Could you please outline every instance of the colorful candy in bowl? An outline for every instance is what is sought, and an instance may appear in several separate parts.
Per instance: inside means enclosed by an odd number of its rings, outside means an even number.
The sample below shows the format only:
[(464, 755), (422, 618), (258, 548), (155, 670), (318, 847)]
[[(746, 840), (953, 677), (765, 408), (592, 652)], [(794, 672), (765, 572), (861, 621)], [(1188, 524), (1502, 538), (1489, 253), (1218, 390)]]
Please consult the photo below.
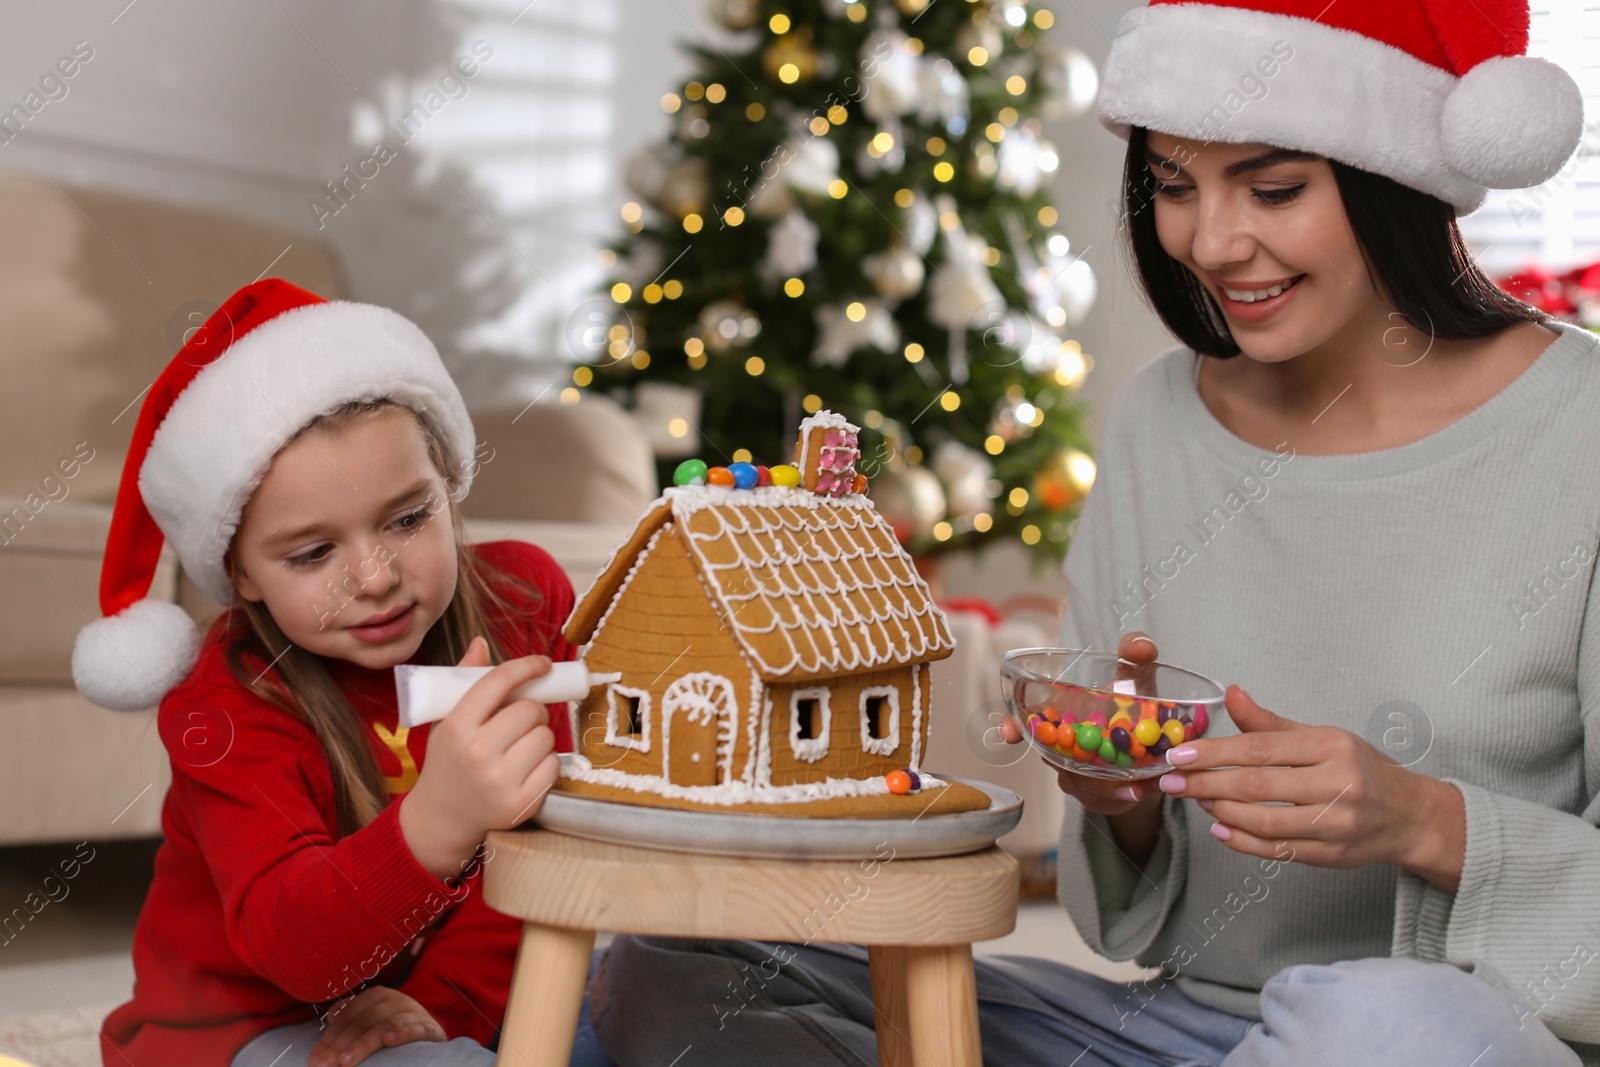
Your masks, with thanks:
[(1171, 769), (1165, 755), (1171, 748), (1204, 735), (1215, 717), (1223, 712), (1224, 687), (1206, 676), (1159, 661), (1140, 666), (1110, 653), (1082, 649), (1024, 648), (1005, 653), (1001, 666), (1002, 691), (1011, 712), (1022, 725), (1029, 744), (1053, 766), (1076, 773), (1115, 780), (1157, 777)]

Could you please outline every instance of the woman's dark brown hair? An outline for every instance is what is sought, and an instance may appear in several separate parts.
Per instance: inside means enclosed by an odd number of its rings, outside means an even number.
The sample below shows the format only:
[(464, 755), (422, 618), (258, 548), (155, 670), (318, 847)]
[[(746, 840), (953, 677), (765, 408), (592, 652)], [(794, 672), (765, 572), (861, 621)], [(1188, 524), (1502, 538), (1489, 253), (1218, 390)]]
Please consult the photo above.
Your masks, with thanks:
[[(1454, 210), (1447, 202), (1382, 176), (1329, 159), (1350, 225), (1377, 289), (1413, 327), (1445, 341), (1483, 337), (1523, 322), (1543, 322), (1550, 316), (1504, 292), (1483, 272), (1459, 230)], [(1174, 336), (1198, 353), (1226, 359), (1241, 352), (1215, 299), (1191, 270), (1165, 252), (1158, 237), (1154, 209), (1157, 178), (1145, 161), (1148, 132), (1143, 126), (1131, 128), (1124, 168), (1124, 236), (1147, 300)]]
[[(243, 687), (308, 724), (316, 732), (331, 769), (340, 837), (365, 826), (384, 809), (389, 799), (369, 734), (329, 672), (327, 659), (292, 644), (274, 621), (264, 602), (249, 602), (235, 592), (227, 609), (212, 626), (225, 628), (226, 659), (231, 673)], [(525, 579), (486, 564), (467, 546), (461, 523), (454, 526), (458, 572), (456, 589), (448, 607), (423, 638), (419, 663), (450, 666), (460, 661), (473, 637), (481, 634), (487, 641), (491, 665), (506, 659), (507, 647), (486, 614), (493, 609), (506, 619), (512, 606), (504, 591), (517, 589), (524, 603), (540, 603), (543, 593)], [(314, 429), (341, 430), (357, 419), (367, 419), (397, 407), (411, 414), (424, 439), (430, 460), (453, 492), (457, 481), (448, 469), (441, 443), (424, 419), (390, 399), (351, 402), (312, 421), (294, 436), (299, 437)], [(225, 561), (232, 575), (235, 561), (231, 546)]]

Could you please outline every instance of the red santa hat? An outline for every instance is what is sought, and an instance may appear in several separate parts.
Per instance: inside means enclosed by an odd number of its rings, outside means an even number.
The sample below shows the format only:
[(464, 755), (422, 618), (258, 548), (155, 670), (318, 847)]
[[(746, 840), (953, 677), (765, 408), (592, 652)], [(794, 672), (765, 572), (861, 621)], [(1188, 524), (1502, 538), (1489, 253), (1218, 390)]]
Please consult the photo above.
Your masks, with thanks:
[(1132, 125), (1205, 141), (1269, 144), (1321, 154), (1434, 195), (1465, 215), (1480, 206), (1488, 188), (1521, 188), (1539, 184), (1556, 174), (1578, 146), (1583, 124), (1582, 96), (1571, 76), (1551, 62), (1526, 56), (1530, 11), (1525, 0), (1240, 0), (1206, 3), (1153, 0), (1148, 6), (1124, 14), (1111, 48), (1096, 109), (1101, 123), (1126, 140)]
[(103, 707), (126, 710), (150, 707), (187, 676), (197, 659), (201, 638), (190, 616), (174, 603), (147, 598), (164, 539), (171, 544), (185, 572), (212, 601), (226, 605), (234, 589), (222, 563), (247, 502), (280, 448), (310, 421), (350, 401), (388, 397), (418, 412), (441, 439), (449, 468), (456, 476), (455, 500), (464, 499), (470, 487), (475, 436), (468, 412), (435, 347), (416, 325), (388, 308), (346, 301), (328, 301), (279, 278), (255, 282), (232, 295), (191, 337), (149, 389), (141, 408), (119, 485), (102, 566), (99, 600), (103, 616), (79, 631), (72, 658), (73, 679), (80, 693)]

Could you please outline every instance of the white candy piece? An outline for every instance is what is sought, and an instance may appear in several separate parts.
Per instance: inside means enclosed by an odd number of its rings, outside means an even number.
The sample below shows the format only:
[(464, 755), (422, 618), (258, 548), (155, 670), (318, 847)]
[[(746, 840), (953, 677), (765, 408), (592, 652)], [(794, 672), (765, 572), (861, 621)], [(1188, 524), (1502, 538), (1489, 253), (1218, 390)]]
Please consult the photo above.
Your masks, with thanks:
[[(471, 687), (494, 667), (429, 666), (401, 664), (394, 667), (396, 686), (399, 724), (405, 728), (441, 720), (457, 705)], [(595, 686), (621, 680), (621, 673), (591, 673), (582, 661), (552, 662), (550, 672), (511, 691), (510, 699), (528, 699), (547, 704), (581, 699)]]

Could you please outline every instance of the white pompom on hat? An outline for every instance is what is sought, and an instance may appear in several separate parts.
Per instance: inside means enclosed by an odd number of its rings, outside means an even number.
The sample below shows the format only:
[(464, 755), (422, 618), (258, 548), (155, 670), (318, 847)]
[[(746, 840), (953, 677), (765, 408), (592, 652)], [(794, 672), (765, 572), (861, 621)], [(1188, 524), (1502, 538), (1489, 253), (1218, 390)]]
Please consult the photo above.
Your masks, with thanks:
[(1102, 124), (1126, 140), (1133, 125), (1202, 141), (1269, 144), (1317, 153), (1436, 196), (1466, 215), (1483, 203), (1488, 188), (1522, 188), (1546, 182), (1569, 160), (1583, 135), (1582, 95), (1570, 74), (1551, 62), (1526, 56), (1530, 16), (1527, 0), (1337, 0), (1228, 0), (1208, 3), (1156, 0), (1123, 16), (1110, 51), (1096, 110)]
[(250, 284), (232, 295), (186, 343), (152, 385), (142, 405), (119, 485), (104, 557), (99, 591), (102, 616), (81, 629), (71, 658), (74, 682), (83, 696), (104, 707), (127, 711), (153, 706), (192, 671), (202, 643), (196, 627), (182, 607), (147, 597), (164, 539), (171, 544), (185, 572), (212, 601), (226, 605), (234, 589), (222, 562), (250, 497), (281, 447), (315, 418), (351, 401), (388, 397), (416, 411), (440, 438), (459, 502), (470, 489), (476, 436), (463, 400), (432, 343), (415, 324), (387, 308), (346, 301), (330, 301), (275, 277)]

